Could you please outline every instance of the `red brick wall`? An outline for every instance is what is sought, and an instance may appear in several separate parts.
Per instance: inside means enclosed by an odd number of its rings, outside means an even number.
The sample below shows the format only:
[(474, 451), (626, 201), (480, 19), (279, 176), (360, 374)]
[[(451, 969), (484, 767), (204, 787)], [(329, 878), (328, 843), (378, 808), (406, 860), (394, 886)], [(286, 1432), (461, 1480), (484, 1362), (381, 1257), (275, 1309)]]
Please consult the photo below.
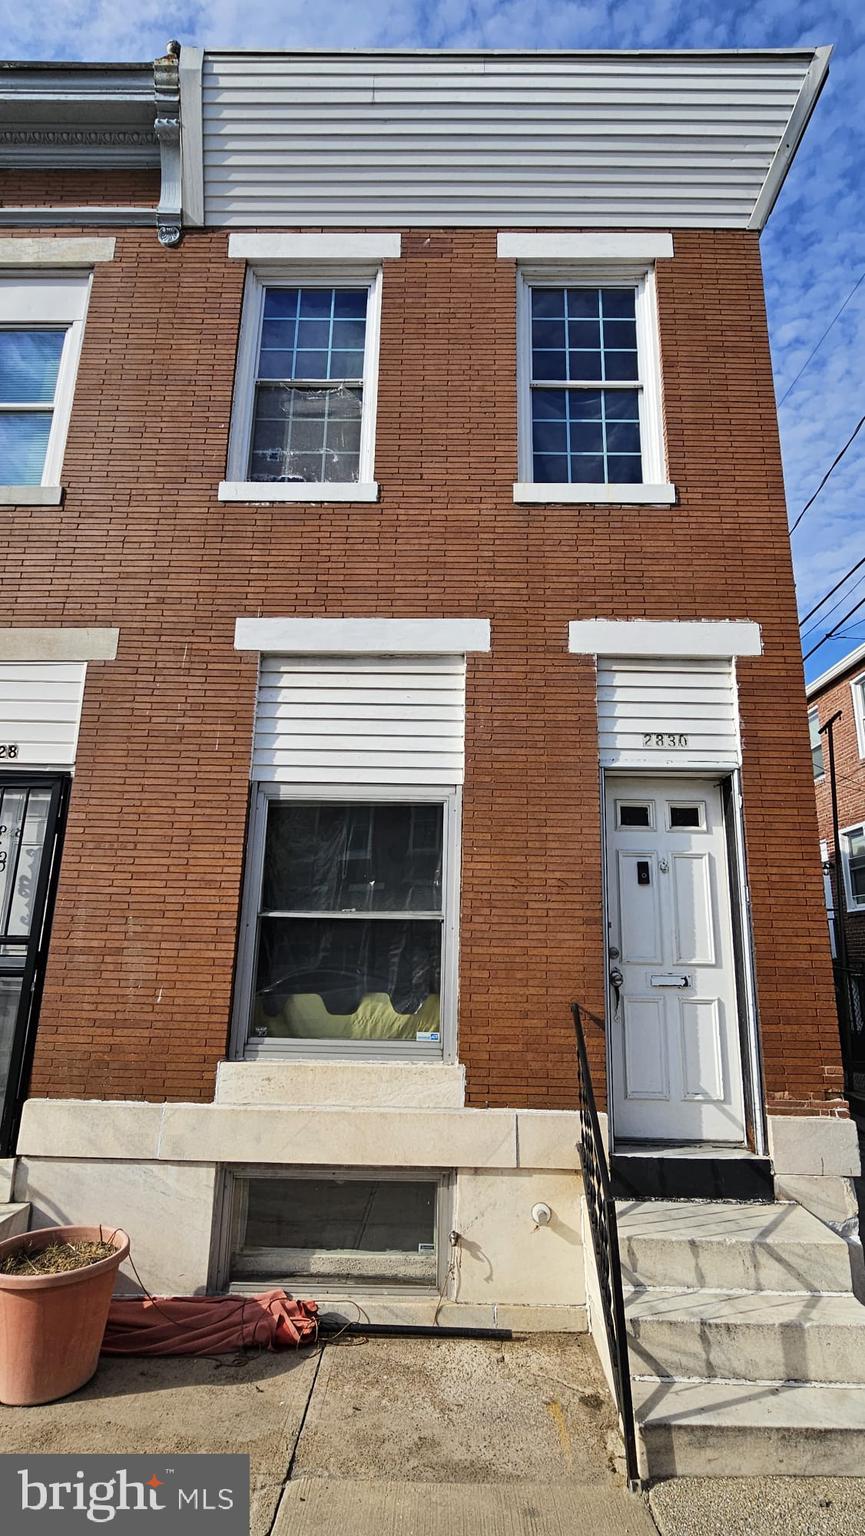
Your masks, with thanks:
[[(865, 760), (860, 759), (851, 691), (851, 680), (861, 675), (865, 668), (861, 664), (808, 703), (817, 709), (821, 725), (840, 710), (842, 714), (833, 731), (839, 825), (840, 829), (865, 822)], [(865, 968), (865, 909), (846, 913), (846, 901), (840, 899), (835, 875), (831, 801), (828, 773), (828, 748), (824, 736), (824, 777), (815, 782), (819, 838), (827, 840), (837, 913), (844, 914), (849, 958), (852, 965)]]
[(78, 761), (32, 1084), (34, 1094), (209, 1099), (226, 1040), (242, 862), (256, 662), (231, 648), (237, 614), (489, 616), (493, 626), (493, 654), (470, 659), (462, 890), (460, 1045), (472, 1105), (573, 1105), (574, 1047), (567, 1004), (575, 995), (600, 1012), (604, 966), (593, 664), (567, 655), (567, 620), (598, 615), (655, 619), (748, 618), (763, 625), (766, 656), (740, 664), (748, 840), (768, 1101), (771, 1111), (835, 1108), (840, 1076), (820, 883), (800, 659), (757, 240), (752, 234), (681, 232), (658, 277), (670, 469), (681, 499), (675, 508), (516, 507), (515, 288), (513, 264), (496, 260), (496, 232), (467, 230), (406, 238), (403, 259), (385, 264), (376, 468), (379, 506), (220, 505), (243, 275), (221, 232), (188, 232), (179, 250), (162, 250), (151, 230), (119, 233), (117, 261), (96, 268), (64, 472), (65, 506), (5, 512), (7, 623), (121, 625), (118, 661), (89, 668)]
[(22, 168), (0, 170), (0, 206), (35, 207), (69, 205), (73, 207), (112, 206), (156, 206), (160, 195), (160, 170), (111, 169), (46, 171)]

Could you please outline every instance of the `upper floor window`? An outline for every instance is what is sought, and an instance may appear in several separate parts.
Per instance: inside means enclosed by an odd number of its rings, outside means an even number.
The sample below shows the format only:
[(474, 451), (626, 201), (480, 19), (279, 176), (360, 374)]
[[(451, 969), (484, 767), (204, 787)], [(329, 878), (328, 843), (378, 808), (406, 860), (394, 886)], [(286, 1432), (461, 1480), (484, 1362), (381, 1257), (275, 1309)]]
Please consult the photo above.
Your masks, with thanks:
[(816, 707), (808, 711), (808, 717), (813, 775), (815, 780), (823, 776), (824, 772), (823, 746), (819, 726), (819, 712)]
[(59, 484), (88, 293), (88, 278), (56, 275), (49, 278), (27, 277), (0, 279), (0, 484), (6, 487), (54, 486)]
[[(630, 259), (633, 237), (515, 235), (499, 235), (499, 255), (517, 257), (518, 482), (514, 487), (514, 501), (531, 503), (672, 504), (676, 488), (667, 482), (654, 256), (673, 249), (668, 237), (638, 240), (648, 248), (645, 260)], [(592, 253), (610, 246), (622, 248), (623, 258), (597, 259)]]
[(845, 829), (841, 834), (841, 848), (847, 910), (865, 909), (865, 825)]
[(865, 759), (865, 673), (852, 680), (851, 685), (852, 700), (858, 750), (860, 759)]
[(531, 460), (533, 481), (602, 484), (639, 483), (643, 480), (640, 423), (640, 384), (635, 315), (636, 293), (634, 288), (565, 287), (532, 285), (529, 290), (531, 310)]
[(247, 499), (324, 500), (374, 500), (374, 442), (380, 290), (380, 273), (341, 280), (311, 278), (262, 281), (253, 271), (248, 278), (235, 389), (227, 484), (220, 493), (242, 494)]

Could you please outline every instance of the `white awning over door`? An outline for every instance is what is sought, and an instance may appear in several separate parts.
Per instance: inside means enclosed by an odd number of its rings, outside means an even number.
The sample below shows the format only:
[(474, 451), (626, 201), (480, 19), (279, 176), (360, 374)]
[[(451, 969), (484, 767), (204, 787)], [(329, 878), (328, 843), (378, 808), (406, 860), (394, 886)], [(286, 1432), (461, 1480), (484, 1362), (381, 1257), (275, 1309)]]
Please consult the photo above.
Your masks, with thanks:
[(637, 656), (625, 658), (597, 658), (597, 705), (600, 760), (603, 766), (653, 769), (734, 768), (741, 763), (741, 751), (735, 669), (733, 659), (672, 657), (654, 658)]

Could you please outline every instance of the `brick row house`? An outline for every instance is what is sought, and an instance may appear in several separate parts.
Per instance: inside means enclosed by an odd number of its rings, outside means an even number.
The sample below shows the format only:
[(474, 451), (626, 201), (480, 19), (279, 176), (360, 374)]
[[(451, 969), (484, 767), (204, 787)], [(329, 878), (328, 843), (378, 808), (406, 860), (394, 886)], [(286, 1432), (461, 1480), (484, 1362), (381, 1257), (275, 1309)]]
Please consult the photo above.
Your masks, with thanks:
[[(860, 1337), (849, 1185), (859, 1161), (845, 1102), (820, 880), (794, 595), (758, 241), (825, 79), (829, 50), (726, 54), (214, 53), (173, 45), (154, 65), (12, 65), (0, 83), (0, 512), (6, 525), (0, 660), (0, 1011), (7, 1190), (34, 1222), (103, 1219), (127, 1228), (143, 1284), (165, 1294), (284, 1285), (339, 1309), (348, 1297), (373, 1321), (578, 1330), (599, 1325), (583, 1223), (572, 999), (582, 1003), (591, 1070), (619, 1183), (634, 1377), (666, 1376), (634, 1389), (649, 1466), (700, 1470), (669, 1425), (758, 1442), (773, 1470), (797, 1470), (827, 1381), (854, 1427), (865, 1395), (830, 1353), (790, 1371), (805, 1308), (825, 1307), (826, 1350)], [(770, 1425), (760, 1391), (743, 1409), (750, 1290), (784, 1293), (782, 1315), (761, 1318), (762, 1379), (782, 1382)], [(681, 1236), (701, 1231), (715, 1275), (698, 1329)], [(727, 1337), (731, 1315), (742, 1330), (710, 1369), (698, 1340)], [(660, 1316), (657, 1284), (686, 1287), (682, 1314)], [(671, 1230), (659, 1276), (652, 1223)]]
[[(865, 1114), (865, 925), (861, 919), (865, 909), (865, 646), (860, 645), (813, 680), (806, 688), (820, 848), (831, 950), (837, 971), (838, 997), (847, 1090), (859, 1119)], [(831, 730), (831, 748), (827, 736), (827, 727)]]

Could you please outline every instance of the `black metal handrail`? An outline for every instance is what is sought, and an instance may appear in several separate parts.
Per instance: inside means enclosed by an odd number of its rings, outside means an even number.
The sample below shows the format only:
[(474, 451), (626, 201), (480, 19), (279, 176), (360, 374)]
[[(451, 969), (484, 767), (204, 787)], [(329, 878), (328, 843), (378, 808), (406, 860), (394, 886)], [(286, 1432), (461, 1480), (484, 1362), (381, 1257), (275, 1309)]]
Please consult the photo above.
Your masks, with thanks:
[(629, 1487), (635, 1492), (641, 1488), (624, 1309), (624, 1298), (615, 1201), (611, 1191), (609, 1168), (593, 1090), (582, 1020), (583, 1014), (604, 1029), (603, 1022), (574, 1002), (572, 1010), (577, 1046), (581, 1153), (583, 1180), (615, 1395), (625, 1452), (626, 1472)]

